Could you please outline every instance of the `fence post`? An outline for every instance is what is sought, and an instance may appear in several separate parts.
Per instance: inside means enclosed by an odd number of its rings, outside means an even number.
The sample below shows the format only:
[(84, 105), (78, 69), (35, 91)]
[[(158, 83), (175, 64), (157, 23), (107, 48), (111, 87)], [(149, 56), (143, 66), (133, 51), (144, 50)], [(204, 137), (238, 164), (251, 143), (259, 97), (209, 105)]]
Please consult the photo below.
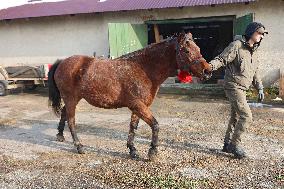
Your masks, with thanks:
[(280, 73), (279, 88), (279, 94), (283, 99), (284, 97), (284, 69), (281, 69), (280, 67)]

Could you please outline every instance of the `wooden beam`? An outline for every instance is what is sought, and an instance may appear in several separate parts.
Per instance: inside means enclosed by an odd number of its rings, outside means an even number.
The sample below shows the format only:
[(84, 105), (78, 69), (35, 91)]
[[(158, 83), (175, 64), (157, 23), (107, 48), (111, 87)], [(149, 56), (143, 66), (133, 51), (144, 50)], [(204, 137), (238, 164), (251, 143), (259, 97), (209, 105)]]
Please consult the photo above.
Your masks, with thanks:
[(39, 78), (36, 77), (32, 78), (8, 78), (7, 81), (47, 81), (47, 78)]
[(7, 72), (4, 67), (0, 66), (0, 79), (2, 79), (6, 80), (9, 76)]
[(159, 43), (160, 42), (160, 38), (159, 29), (157, 24), (154, 24), (154, 28), (155, 38), (156, 43)]
[(29, 67), (25, 67), (27, 68), (23, 68), (22, 70), (19, 70), (14, 73), (10, 75), (8, 76), (12, 78), (14, 78), (12, 77), (18, 76), (23, 73), (33, 68)]
[(284, 98), (284, 69), (280, 69), (280, 73), (279, 88), (279, 95)]

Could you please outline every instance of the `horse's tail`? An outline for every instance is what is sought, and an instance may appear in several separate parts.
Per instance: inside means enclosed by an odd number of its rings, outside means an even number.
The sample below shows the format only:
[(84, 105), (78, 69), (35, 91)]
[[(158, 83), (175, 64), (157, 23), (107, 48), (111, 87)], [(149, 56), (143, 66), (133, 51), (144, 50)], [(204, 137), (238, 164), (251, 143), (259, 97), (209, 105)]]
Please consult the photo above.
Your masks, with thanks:
[(49, 95), (49, 99), (48, 103), (50, 107), (51, 106), (55, 114), (59, 117), (61, 114), (62, 109), (61, 98), (60, 92), (58, 89), (54, 79), (54, 75), (56, 70), (58, 66), (62, 60), (60, 60), (58, 59), (52, 66), (49, 71), (48, 74), (48, 81)]

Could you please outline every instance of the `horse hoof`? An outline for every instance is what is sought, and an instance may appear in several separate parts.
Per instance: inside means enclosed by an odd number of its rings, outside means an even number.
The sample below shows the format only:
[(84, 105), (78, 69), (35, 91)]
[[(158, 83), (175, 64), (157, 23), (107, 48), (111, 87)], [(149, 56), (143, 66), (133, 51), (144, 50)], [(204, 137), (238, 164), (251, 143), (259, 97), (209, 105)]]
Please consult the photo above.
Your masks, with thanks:
[(65, 140), (65, 137), (62, 135), (57, 134), (56, 137), (57, 135), (57, 141), (62, 142), (66, 141)]
[(85, 154), (85, 151), (82, 146), (78, 146), (80, 147), (77, 147), (77, 150), (79, 154)]
[(131, 159), (135, 159), (133, 160), (138, 159), (139, 159), (139, 156), (136, 151), (132, 151), (134, 152), (130, 152)]
[(157, 157), (158, 152), (156, 148), (150, 148), (148, 153), (148, 157), (149, 161), (154, 161)]

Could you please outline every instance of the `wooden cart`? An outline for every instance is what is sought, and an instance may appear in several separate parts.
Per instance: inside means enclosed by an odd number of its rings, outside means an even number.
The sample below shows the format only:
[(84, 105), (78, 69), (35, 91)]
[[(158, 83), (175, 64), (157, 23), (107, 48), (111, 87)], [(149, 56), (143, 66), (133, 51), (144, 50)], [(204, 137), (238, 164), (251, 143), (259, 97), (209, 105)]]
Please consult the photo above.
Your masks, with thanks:
[(21, 88), (26, 88), (31, 90), (36, 88), (39, 85), (45, 85), (47, 81), (47, 77), (50, 66), (50, 64), (45, 64), (37, 67), (27, 66), (16, 66), (4, 67), (0, 66), (0, 96), (3, 96), (9, 93), (7, 93), (10, 89)]

